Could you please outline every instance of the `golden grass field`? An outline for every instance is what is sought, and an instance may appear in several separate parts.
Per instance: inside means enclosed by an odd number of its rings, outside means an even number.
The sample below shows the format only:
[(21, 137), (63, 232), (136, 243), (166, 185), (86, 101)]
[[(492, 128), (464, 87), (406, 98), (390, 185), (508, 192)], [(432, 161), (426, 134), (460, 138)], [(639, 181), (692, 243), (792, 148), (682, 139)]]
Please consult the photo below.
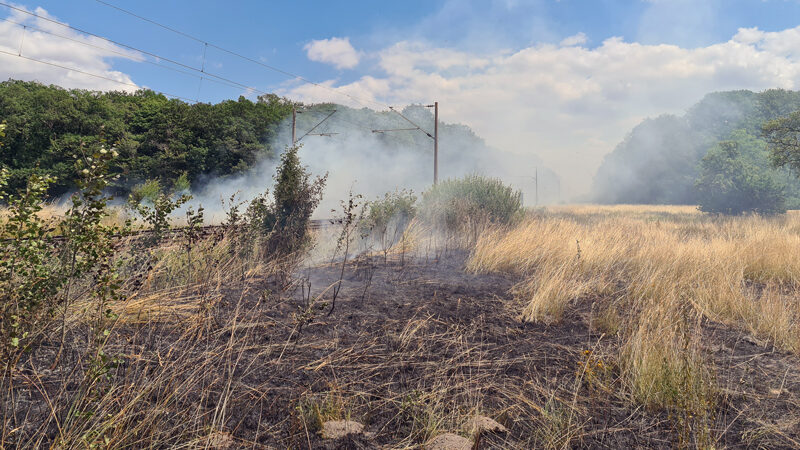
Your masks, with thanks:
[[(20, 442), (47, 443), (40, 432), (56, 425), (62, 442), (88, 443), (96, 434), (121, 447), (137, 441), (165, 447), (181, 442), (213, 448), (220, 439), (249, 447), (333, 448), (318, 436), (324, 420), (353, 419), (364, 423), (373, 435), (345, 441), (355, 449), (379, 444), (394, 448), (418, 448), (442, 431), (473, 438), (477, 448), (548, 448), (650, 446), (720, 448), (730, 446), (792, 447), (800, 444), (800, 404), (792, 390), (800, 384), (797, 361), (800, 350), (800, 212), (773, 217), (720, 217), (703, 214), (693, 206), (569, 205), (528, 210), (513, 226), (467, 224), (458, 235), (436, 233), (416, 219), (392, 248), (356, 241), (346, 270), (334, 253), (338, 228), (317, 230), (315, 246), (303, 261), (262, 261), (256, 252), (241, 252), (236, 233), (209, 235), (189, 248), (176, 235), (140, 256), (121, 251), (124, 300), (110, 306), (118, 314), (109, 349), (129, 365), (95, 404), (98, 414), (75, 424), (55, 415)], [(476, 437), (459, 429), (476, 412), (497, 419), (511, 430), (506, 434)], [(89, 297), (73, 303), (70, 321), (77, 345), (92, 304)], [(30, 365), (41, 380), (25, 381), (45, 393), (47, 357)], [(346, 283), (335, 314), (329, 316), (331, 292), (343, 273)], [(738, 346), (742, 336), (756, 344), (744, 352)], [(47, 400), (64, 403), (69, 397), (59, 391)], [(50, 206), (42, 213), (54, 219), (60, 211)], [(136, 240), (123, 242), (121, 249), (134, 249)]]
[(548, 208), (528, 215), (521, 223), (509, 229), (488, 231), (479, 238), (468, 264), (469, 271), (503, 271), (522, 277), (515, 294), (523, 301), (522, 320), (549, 323), (561, 322), (565, 312), (579, 304), (590, 304), (594, 325), (608, 336), (619, 336), (618, 359), (630, 395), (644, 405), (667, 406), (678, 404), (704, 415), (714, 386), (708, 368), (704, 367), (702, 322), (714, 321), (738, 328), (793, 354), (800, 355), (800, 214), (794, 211), (780, 217), (716, 217), (704, 215), (691, 206), (579, 205)]

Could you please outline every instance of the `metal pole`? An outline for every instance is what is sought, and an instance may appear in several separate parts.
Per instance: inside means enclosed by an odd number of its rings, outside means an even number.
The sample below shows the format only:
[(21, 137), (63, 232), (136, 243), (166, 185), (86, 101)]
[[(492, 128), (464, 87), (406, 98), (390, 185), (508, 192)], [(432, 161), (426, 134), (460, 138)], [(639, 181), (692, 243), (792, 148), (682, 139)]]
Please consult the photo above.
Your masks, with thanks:
[(535, 170), (535, 206), (538, 206), (538, 198), (539, 200), (538, 191), (538, 167), (536, 167)]
[(372, 130), (373, 133), (380, 133), (398, 131), (408, 131), (419, 130), (434, 141), (434, 185), (438, 184), (438, 102), (434, 102), (434, 105), (425, 105), (426, 108), (434, 107), (434, 131), (433, 135), (423, 129), (414, 122), (392, 107), (390, 105), (389, 109), (397, 114), (405, 120), (414, 126), (414, 128), (377, 129)]
[(293, 148), (296, 142), (296, 107), (293, 106), (292, 113), (292, 138), (291, 145)]
[(435, 109), (434, 117), (435, 121), (434, 128), (434, 185), (438, 183), (438, 101), (434, 103), (434, 111)]

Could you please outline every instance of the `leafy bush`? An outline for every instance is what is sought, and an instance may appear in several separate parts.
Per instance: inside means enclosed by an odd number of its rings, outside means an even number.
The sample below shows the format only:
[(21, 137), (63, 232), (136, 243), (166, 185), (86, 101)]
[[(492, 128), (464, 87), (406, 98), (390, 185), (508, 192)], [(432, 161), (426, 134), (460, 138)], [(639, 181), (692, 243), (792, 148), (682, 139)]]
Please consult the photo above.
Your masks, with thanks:
[(358, 225), (362, 235), (371, 238), (379, 243), (385, 250), (396, 242), (416, 215), (417, 211), (416, 204), (417, 198), (412, 191), (401, 190), (393, 192), (387, 192), (383, 197), (366, 203), (365, 207), (367, 211), (364, 217)]
[(177, 209), (192, 198), (189, 194), (175, 194), (162, 190), (159, 180), (150, 180), (144, 183), (134, 187), (128, 199), (128, 205), (150, 228), (152, 232), (144, 241), (147, 245), (155, 245), (162, 239), (171, 226), (170, 215)]
[(701, 172), (695, 184), (699, 198), (699, 209), (704, 212), (737, 215), (751, 212), (766, 215), (783, 213), (786, 211), (784, 185), (776, 179), (774, 174), (757, 161), (758, 158), (765, 158), (764, 151), (748, 144), (749, 141), (723, 141), (710, 150), (701, 162)]
[(520, 217), (523, 210), (520, 192), (503, 184), (502, 180), (476, 175), (471, 175), (460, 179), (449, 179), (434, 186), (423, 194), (420, 209), (420, 214), (422, 218), (431, 224), (439, 228), (450, 231), (456, 231), (471, 223), (478, 221), (486, 221), (494, 223), (507, 224), (511, 223)]
[(112, 199), (106, 192), (113, 177), (109, 174), (110, 166), (118, 154), (114, 149), (108, 150), (102, 145), (92, 150), (81, 148), (79, 154), (75, 155), (75, 170), (79, 175), (76, 181), (79, 190), (70, 197), (71, 204), (59, 226), (65, 242), (61, 250), (63, 267), (61, 277), (65, 283), (61, 297), (62, 318), (61, 331), (61, 343), (58, 358), (65, 346), (67, 319), (70, 307), (80, 294), (78, 281), (89, 280), (90, 290), (82, 292), (91, 300), (93, 313), (89, 318), (89, 336), (86, 361), (88, 365), (84, 381), (85, 399), (78, 397), (74, 406), (78, 414), (91, 414), (91, 404), (95, 397), (106, 392), (105, 382), (110, 380), (112, 370), (118, 366), (120, 360), (104, 351), (117, 315), (111, 310), (111, 303), (122, 300), (121, 283), (115, 260), (116, 250), (114, 241), (117, 236), (127, 233), (130, 224), (127, 220), (124, 226), (103, 224), (103, 220), (108, 216), (108, 202)]
[[(6, 183), (7, 171), (0, 172), (0, 199), (8, 203), (9, 217), (0, 229), (5, 240), (0, 245), (0, 358), (12, 367), (23, 350), (31, 348), (37, 338), (41, 338), (60, 310), (62, 314), (61, 344), (64, 345), (64, 333), (69, 306), (80, 295), (89, 295), (96, 306), (96, 314), (90, 319), (91, 345), (90, 364), (93, 370), (104, 371), (114, 362), (102, 350), (109, 332), (108, 324), (113, 318), (107, 303), (119, 299), (119, 285), (112, 259), (114, 252), (112, 238), (125, 230), (121, 227), (102, 224), (108, 214), (107, 205), (110, 198), (104, 194), (109, 182), (108, 168), (116, 153), (101, 147), (90, 152), (83, 148), (74, 156), (78, 190), (71, 198), (71, 206), (57, 223), (49, 223), (37, 215), (41, 210), (44, 198), (53, 178), (30, 175), (26, 190), (11, 195)], [(63, 240), (60, 246), (55, 246), (51, 234), (55, 229)], [(83, 281), (89, 281), (90, 289), (86, 290)]]
[(312, 180), (311, 175), (306, 168), (302, 166), (298, 154), (299, 146), (287, 148), (281, 157), (281, 163), (275, 175), (275, 184), (271, 202), (267, 192), (255, 198), (248, 207), (245, 215), (251, 228), (266, 239), (265, 251), (269, 254), (281, 253), (288, 254), (300, 249), (308, 243), (308, 227), (311, 216), (321, 200), (328, 174)]
[(10, 365), (14, 364), (14, 355), (27, 346), (30, 339), (54, 313), (55, 297), (64, 281), (57, 274), (58, 268), (51, 263), (56, 257), (47, 237), (47, 224), (37, 214), (42, 208), (42, 200), (53, 178), (32, 175), (25, 190), (15, 195), (5, 193), (7, 173), (4, 169), (0, 174), (0, 199), (8, 203), (9, 217), (2, 227), (2, 237), (7, 240), (0, 247), (0, 340), (0, 358)]
[(156, 199), (164, 190), (161, 185), (160, 181), (156, 179), (152, 179), (136, 185), (132, 188), (128, 198), (129, 204), (136, 205), (144, 202), (147, 203), (153, 203)]

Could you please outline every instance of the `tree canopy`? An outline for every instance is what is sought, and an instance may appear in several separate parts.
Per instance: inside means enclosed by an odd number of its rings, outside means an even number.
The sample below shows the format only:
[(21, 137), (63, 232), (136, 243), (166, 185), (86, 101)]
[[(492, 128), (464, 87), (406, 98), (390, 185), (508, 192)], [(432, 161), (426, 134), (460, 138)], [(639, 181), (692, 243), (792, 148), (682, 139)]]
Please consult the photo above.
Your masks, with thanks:
[[(144, 89), (133, 93), (70, 90), (33, 82), (7, 81), (0, 83), (0, 123), (7, 122), (6, 136), (0, 149), (0, 166), (8, 169), (10, 189), (22, 188), (31, 173), (48, 174), (57, 177), (47, 193), (51, 199), (75, 190), (73, 154), (102, 142), (109, 148), (114, 147), (119, 154), (110, 170), (120, 176), (110, 187), (117, 196), (127, 196), (133, 187), (154, 180), (163, 190), (172, 191), (188, 182), (193, 189), (202, 188), (208, 181), (239, 175), (265, 159), (276, 159), (289, 143), (288, 121), (293, 106), (302, 106), (274, 95), (264, 95), (252, 101), (243, 97), (214, 104), (202, 103), (191, 104)], [(340, 144), (335, 150), (356, 154), (358, 145), (374, 166), (387, 165), (415, 153), (413, 160), (431, 161), (433, 144), (431, 138), (421, 131), (373, 133), (375, 129), (407, 128), (411, 125), (395, 112), (353, 108), (329, 103), (303, 105), (302, 114), (297, 115), (298, 139), (313, 128), (315, 133), (334, 133), (329, 137), (312, 138)], [(497, 152), (465, 125), (439, 122), (439, 135), (443, 150), (439, 156), (441, 178), (459, 176), (472, 172), (495, 176), (505, 170), (495, 156)], [(539, 168), (540, 190), (556, 193), (557, 177), (534, 157), (527, 157), (531, 167), (512, 167), (523, 174)], [(430, 133), (433, 128), (433, 112), (422, 105), (412, 105), (402, 109), (402, 114)], [(335, 108), (337, 113), (315, 128)]]
[(735, 215), (751, 212), (762, 214), (777, 214), (786, 212), (785, 185), (776, 171), (769, 168), (764, 142), (741, 129), (732, 134), (733, 140), (718, 142), (703, 158), (700, 165), (700, 174), (695, 184), (698, 194), (700, 210), (705, 212)]
[(800, 92), (772, 89), (758, 93), (747, 91), (733, 91), (708, 94), (682, 116), (663, 115), (653, 119), (647, 119), (635, 127), (603, 162), (594, 180), (593, 192), (595, 200), (608, 203), (695, 204), (711, 201), (711, 192), (717, 200), (723, 186), (721, 177), (732, 177), (725, 180), (728, 194), (734, 192), (733, 181), (747, 184), (734, 187), (743, 195), (755, 195), (753, 183), (767, 183), (760, 187), (771, 191), (776, 185), (782, 185), (787, 208), (800, 208), (800, 182), (788, 169), (774, 166), (800, 167), (791, 163), (792, 154), (800, 161), (800, 150), (783, 145), (784, 153), (773, 151), (770, 159), (766, 144), (791, 143), (791, 132), (781, 133), (791, 128), (791, 119), (800, 131), (800, 114), (793, 112), (800, 110)]
[(291, 114), (292, 103), (275, 95), (263, 95), (254, 102), (243, 97), (214, 104), (201, 103), (190, 104), (147, 90), (140, 90), (134, 93), (69, 90), (34, 82), (8, 81), (0, 83), (0, 121), (6, 121), (4, 145), (0, 151), (0, 165), (9, 169), (9, 184), (12, 189), (22, 187), (31, 173), (49, 173), (57, 178), (48, 191), (50, 196), (58, 196), (74, 188), (73, 154), (102, 141), (120, 152), (111, 170), (121, 176), (112, 188), (125, 191), (138, 182), (156, 178), (168, 188), (183, 175), (191, 184), (206, 175), (226, 176), (245, 171), (261, 158), (276, 156), (270, 143), (277, 133), (280, 122)]
[(795, 111), (783, 117), (771, 120), (763, 125), (763, 134), (770, 148), (770, 156), (774, 165), (792, 169), (795, 173), (800, 174), (800, 111)]

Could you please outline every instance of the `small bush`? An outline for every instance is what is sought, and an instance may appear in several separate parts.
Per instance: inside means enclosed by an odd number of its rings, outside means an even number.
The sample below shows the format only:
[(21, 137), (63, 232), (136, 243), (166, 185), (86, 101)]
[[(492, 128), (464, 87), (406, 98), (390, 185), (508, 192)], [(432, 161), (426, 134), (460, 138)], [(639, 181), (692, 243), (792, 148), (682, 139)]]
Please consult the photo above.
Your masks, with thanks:
[(299, 146), (287, 149), (281, 157), (281, 163), (274, 178), (275, 184), (271, 200), (266, 191), (254, 199), (248, 206), (245, 217), (252, 231), (265, 239), (265, 251), (267, 255), (288, 254), (301, 249), (308, 243), (308, 227), (311, 216), (321, 200), (327, 177), (327, 174), (312, 180), (311, 175), (301, 163), (298, 154)]
[(56, 254), (47, 236), (48, 224), (36, 214), (42, 209), (42, 200), (53, 178), (33, 175), (29, 178), (27, 188), (16, 194), (6, 193), (6, 183), (7, 173), (4, 169), (0, 174), (0, 200), (8, 203), (9, 217), (0, 230), (4, 240), (0, 246), (0, 359), (7, 362), (8, 366), (13, 366), (20, 353), (53, 316), (57, 302), (56, 297), (64, 281), (58, 274), (58, 267), (51, 262), (56, 261)]
[(291, 252), (306, 244), (307, 238), (308, 224), (311, 216), (321, 200), (327, 178), (327, 174), (312, 181), (311, 176), (306, 167), (302, 166), (298, 154), (299, 146), (288, 148), (281, 157), (281, 163), (275, 176), (275, 186), (273, 194), (275, 205), (276, 230), (281, 241), (273, 239), (275, 248)]
[[(0, 228), (0, 234), (4, 239), (0, 244), (0, 359), (7, 361), (7, 368), (13, 366), (23, 350), (29, 350), (36, 340), (44, 336), (60, 309), (62, 314), (61, 345), (63, 350), (65, 328), (69, 307), (81, 294), (94, 300), (97, 313), (90, 323), (93, 355), (90, 362), (93, 369), (106, 370), (110, 361), (101, 349), (108, 335), (109, 311), (108, 304), (119, 299), (119, 284), (112, 258), (114, 254), (112, 238), (128, 228), (102, 224), (107, 216), (109, 197), (104, 193), (111, 178), (108, 173), (109, 162), (117, 156), (115, 150), (109, 151), (102, 147), (94, 149), (83, 148), (74, 156), (78, 190), (71, 198), (71, 205), (63, 217), (55, 221), (47, 221), (37, 215), (42, 209), (43, 199), (54, 177), (31, 175), (26, 188), (19, 193), (9, 193), (6, 185), (7, 173), (5, 169), (0, 170), (0, 199), (8, 204), (9, 218)], [(58, 233), (63, 242), (56, 247), (52, 232)]]
[(192, 198), (190, 195), (173, 193), (164, 190), (158, 180), (150, 180), (144, 183), (134, 187), (128, 199), (128, 207), (142, 219), (152, 232), (144, 241), (147, 245), (155, 246), (171, 228), (171, 214)]
[(365, 215), (358, 225), (361, 234), (380, 245), (381, 249), (385, 252), (401, 237), (411, 221), (417, 214), (416, 202), (417, 198), (412, 191), (401, 190), (387, 193), (383, 197), (366, 203), (365, 207), (367, 211)]
[(422, 218), (432, 225), (448, 231), (457, 231), (461, 230), (470, 223), (485, 221), (502, 224), (509, 224), (521, 217), (523, 209), (521, 198), (521, 193), (506, 185), (501, 180), (475, 175), (471, 175), (460, 179), (447, 180), (434, 186), (423, 194), (420, 209), (420, 214)]

